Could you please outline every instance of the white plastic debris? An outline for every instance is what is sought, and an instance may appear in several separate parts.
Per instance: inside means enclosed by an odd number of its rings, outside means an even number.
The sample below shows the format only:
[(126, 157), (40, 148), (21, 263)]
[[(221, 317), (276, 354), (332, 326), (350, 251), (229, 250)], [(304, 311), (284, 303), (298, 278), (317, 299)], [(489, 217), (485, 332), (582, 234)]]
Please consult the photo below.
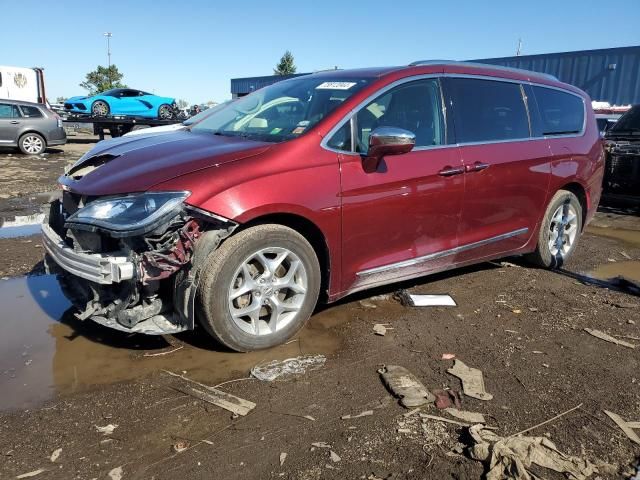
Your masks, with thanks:
[(439, 306), (457, 306), (457, 305), (453, 298), (449, 295), (417, 295), (409, 294), (408, 296), (410, 300), (412, 305), (416, 307)]
[(59, 457), (62, 451), (62, 448), (59, 448), (55, 450), (51, 453), (50, 460), (52, 462), (55, 462)]
[(101, 433), (105, 435), (109, 435), (113, 433), (114, 431), (118, 426), (117, 424), (109, 424), (103, 427), (95, 426), (97, 432)]
[(108, 473), (110, 479), (113, 480), (121, 480), (123, 475), (123, 470), (121, 466), (113, 469)]
[(46, 471), (45, 469), (37, 469), (39, 470), (34, 470), (34, 471), (23, 474), (17, 476), (16, 479), (21, 479), (34, 477)]
[(341, 461), (341, 457), (332, 450), (330, 450), (330, 458), (332, 462), (336, 463)]
[(272, 382), (277, 379), (284, 379), (287, 377), (319, 369), (323, 367), (326, 361), (326, 356), (320, 355), (308, 355), (291, 358), (280, 361), (276, 360), (263, 364), (258, 364), (251, 369), (251, 375), (259, 380)]
[(279, 458), (279, 462), (281, 467), (283, 466), (287, 457), (287, 453), (285, 452), (281, 452)]

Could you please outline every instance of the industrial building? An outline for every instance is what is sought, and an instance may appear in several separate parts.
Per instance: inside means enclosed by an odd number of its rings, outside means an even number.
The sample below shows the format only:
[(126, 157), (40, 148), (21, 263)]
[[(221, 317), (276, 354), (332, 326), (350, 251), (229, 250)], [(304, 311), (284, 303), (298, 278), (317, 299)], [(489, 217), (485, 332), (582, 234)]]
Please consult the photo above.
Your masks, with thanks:
[[(471, 61), (525, 69), (554, 75), (562, 81), (576, 86), (587, 92), (592, 99), (617, 105), (640, 104), (640, 46), (625, 47), (567, 52), (497, 58), (476, 59)], [(306, 74), (298, 74), (286, 76), (270, 76), (237, 78), (231, 80), (231, 91), (233, 98), (243, 96), (265, 86), (292, 77)]]

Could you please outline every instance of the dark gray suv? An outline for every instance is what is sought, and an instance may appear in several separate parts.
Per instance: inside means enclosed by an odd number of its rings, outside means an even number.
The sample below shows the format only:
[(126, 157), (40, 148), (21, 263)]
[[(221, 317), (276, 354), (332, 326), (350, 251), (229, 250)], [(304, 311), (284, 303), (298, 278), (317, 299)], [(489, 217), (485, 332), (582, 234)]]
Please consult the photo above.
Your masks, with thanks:
[(21, 101), (0, 99), (0, 146), (17, 147), (25, 154), (42, 154), (48, 146), (62, 145), (66, 143), (66, 137), (61, 118), (55, 113), (48, 109), (45, 105)]

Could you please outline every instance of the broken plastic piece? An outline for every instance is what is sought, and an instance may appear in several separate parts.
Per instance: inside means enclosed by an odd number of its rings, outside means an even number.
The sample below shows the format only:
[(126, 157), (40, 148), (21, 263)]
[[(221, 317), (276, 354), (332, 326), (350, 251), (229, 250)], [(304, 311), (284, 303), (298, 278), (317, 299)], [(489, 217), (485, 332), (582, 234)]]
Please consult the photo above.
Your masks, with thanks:
[(486, 422), (483, 415), (479, 412), (475, 412), (459, 410), (455, 408), (446, 408), (445, 412), (454, 417), (462, 420), (469, 423), (474, 424), (485, 424)]
[(462, 382), (464, 394), (468, 396), (482, 400), (489, 400), (493, 399), (493, 395), (487, 392), (485, 386), (482, 371), (467, 366), (460, 360), (456, 359), (453, 367), (447, 370), (451, 374), (459, 378)]
[(280, 361), (276, 360), (263, 364), (258, 364), (251, 369), (251, 375), (256, 378), (263, 381), (273, 381), (277, 379), (281, 379), (308, 371), (316, 370), (323, 367), (327, 358), (323, 355), (306, 355)]
[(410, 294), (404, 290), (399, 294), (402, 305), (419, 307), (434, 306), (458, 306), (450, 295), (416, 294), (418, 295)]
[(439, 409), (445, 409), (454, 406), (458, 408), (461, 406), (461, 400), (459, 392), (452, 390), (443, 390), (439, 389), (432, 392), (435, 396), (435, 406)]
[(393, 330), (387, 326), (391, 324), (375, 324), (373, 327), (374, 333), (377, 335), (383, 336), (386, 334), (387, 330)]
[(342, 416), (341, 419), (353, 419), (362, 417), (366, 416), (370, 416), (374, 414), (373, 410), (367, 410), (355, 415), (350, 415), (350, 414)]
[(629, 348), (634, 349), (636, 348), (636, 345), (622, 340), (617, 339), (601, 331), (595, 329), (584, 328), (584, 330), (591, 335), (605, 341), (612, 343)]
[(630, 426), (638, 422), (629, 422), (631, 423), (626, 422), (618, 415), (610, 411), (604, 410), (605, 414), (607, 414), (623, 431), (630, 440), (639, 445), (640, 445), (640, 438), (633, 430), (634, 427)]
[(400, 404), (407, 408), (412, 408), (434, 402), (435, 398), (414, 375), (405, 368), (401, 366), (393, 365), (388, 365), (379, 370), (379, 371), (386, 386), (393, 394), (400, 398)]

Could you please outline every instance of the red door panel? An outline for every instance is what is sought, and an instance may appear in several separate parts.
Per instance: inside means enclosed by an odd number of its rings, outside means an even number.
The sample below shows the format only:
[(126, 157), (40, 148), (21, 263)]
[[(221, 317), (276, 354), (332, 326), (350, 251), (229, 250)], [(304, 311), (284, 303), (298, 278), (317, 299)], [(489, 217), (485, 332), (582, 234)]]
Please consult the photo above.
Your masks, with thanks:
[[(456, 146), (413, 151), (404, 155), (386, 157), (376, 172), (370, 173), (364, 171), (360, 155), (340, 154), (341, 171), (343, 223), (343, 285), (346, 292), (401, 278), (407, 278), (421, 273), (443, 268), (452, 263), (454, 255), (448, 255), (390, 269), (385, 268), (398, 262), (412, 261), (428, 255), (453, 249), (457, 246), (458, 222), (462, 204), (464, 186), (463, 175), (441, 176), (442, 169), (462, 166)], [(366, 274), (361, 273), (383, 266), (383, 271)]]
[[(546, 139), (474, 145), (460, 147), (461, 156), (466, 169), (464, 202), (459, 229), (459, 242), (462, 249), (456, 258), (456, 262), (464, 262), (514, 250), (524, 245), (534, 231), (546, 203), (551, 169), (549, 144)], [(483, 244), (474, 248), (463, 248), (478, 243)], [(475, 169), (476, 165), (487, 166), (482, 169)]]

